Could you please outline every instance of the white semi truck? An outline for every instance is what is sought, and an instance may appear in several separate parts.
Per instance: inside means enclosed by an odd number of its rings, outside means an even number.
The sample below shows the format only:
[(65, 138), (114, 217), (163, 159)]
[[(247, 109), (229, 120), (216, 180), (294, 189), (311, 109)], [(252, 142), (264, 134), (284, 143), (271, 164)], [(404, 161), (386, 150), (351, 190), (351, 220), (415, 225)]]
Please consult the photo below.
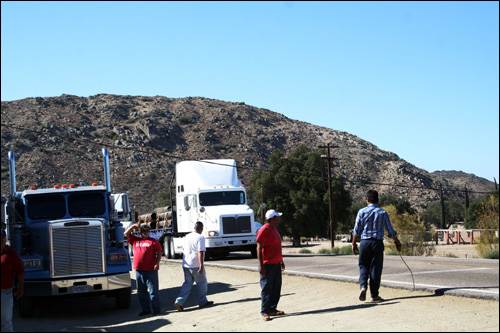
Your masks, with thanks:
[(176, 164), (175, 185), (171, 187), (175, 195), (171, 192), (172, 204), (171, 208), (157, 208), (153, 213), (141, 216), (139, 220), (152, 225), (151, 235), (159, 239), (164, 246), (164, 252), (168, 258), (180, 257), (183, 250), (184, 236), (193, 231), (195, 223), (200, 220), (204, 225), (204, 234), (207, 248), (206, 257), (223, 256), (236, 251), (250, 251), (253, 257), (256, 257), (256, 236), (253, 210), (248, 205), (246, 191), (238, 177), (235, 160), (204, 160), (200, 161), (183, 161)]

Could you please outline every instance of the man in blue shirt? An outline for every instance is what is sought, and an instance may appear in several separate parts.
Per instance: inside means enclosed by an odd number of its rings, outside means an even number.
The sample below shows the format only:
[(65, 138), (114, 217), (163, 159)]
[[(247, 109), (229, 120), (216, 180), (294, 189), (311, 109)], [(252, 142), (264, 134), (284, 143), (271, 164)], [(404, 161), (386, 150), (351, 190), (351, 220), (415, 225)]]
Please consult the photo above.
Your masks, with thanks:
[(368, 285), (368, 277), (370, 280), (370, 291), (373, 302), (380, 302), (383, 300), (379, 295), (379, 290), (383, 266), (384, 245), (383, 241), (384, 237), (384, 229), (386, 229), (389, 237), (393, 238), (398, 251), (401, 251), (401, 244), (396, 236), (398, 235), (392, 226), (387, 212), (377, 205), (379, 200), (378, 192), (370, 189), (367, 193), (367, 207), (359, 210), (357, 216), (355, 226), (353, 232), (352, 249), (354, 254), (358, 252), (356, 240), (361, 239), (359, 258), (360, 277), (359, 280), (361, 292), (359, 298), (362, 302), (366, 300), (366, 293)]

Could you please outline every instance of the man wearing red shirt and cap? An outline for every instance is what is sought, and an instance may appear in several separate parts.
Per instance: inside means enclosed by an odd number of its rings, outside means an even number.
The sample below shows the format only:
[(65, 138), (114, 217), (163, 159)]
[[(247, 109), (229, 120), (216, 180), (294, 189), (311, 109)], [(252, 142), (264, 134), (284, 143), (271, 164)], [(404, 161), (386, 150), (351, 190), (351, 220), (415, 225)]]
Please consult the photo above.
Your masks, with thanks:
[[(163, 251), (159, 241), (150, 237), (150, 228), (146, 225), (133, 224), (125, 231), (124, 235), (127, 239), (128, 243), (133, 246), (134, 258), (134, 268), (136, 271), (136, 280), (139, 299), (142, 310), (139, 316), (151, 314), (151, 304), (152, 306), (154, 315), (161, 314), (161, 304), (159, 292), (159, 283), (158, 272)], [(140, 231), (141, 237), (138, 237), (132, 234), (133, 229)]]
[(261, 314), (264, 320), (270, 320), (270, 316), (278, 316), (286, 314), (282, 311), (277, 310), (277, 306), (280, 299), (282, 280), (282, 273), (285, 269), (285, 265), (283, 261), (282, 254), (281, 238), (279, 233), (277, 227), (280, 222), (280, 217), (283, 213), (279, 213), (274, 210), (269, 210), (266, 214), (266, 224), (258, 231), (257, 240), (257, 254), (259, 262), (259, 267), (261, 290)]

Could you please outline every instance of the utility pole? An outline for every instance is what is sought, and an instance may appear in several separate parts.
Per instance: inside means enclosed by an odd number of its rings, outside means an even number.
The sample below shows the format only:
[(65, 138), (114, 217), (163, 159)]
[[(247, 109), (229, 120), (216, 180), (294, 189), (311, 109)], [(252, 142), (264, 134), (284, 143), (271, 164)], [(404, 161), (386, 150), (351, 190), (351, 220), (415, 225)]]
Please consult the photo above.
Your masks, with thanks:
[(330, 146), (330, 144), (325, 145), (327, 146), (320, 146), (318, 147), (323, 149), (326, 148), (327, 150), (327, 155), (322, 155), (321, 157), (327, 160), (328, 168), (328, 177), (329, 199), (329, 218), (330, 228), (331, 244), (331, 248), (334, 248), (334, 243), (335, 235), (334, 231), (333, 210), (332, 194), (331, 179), (331, 161), (335, 160), (336, 158), (331, 157), (330, 152), (330, 148), (339, 148), (336, 146)]

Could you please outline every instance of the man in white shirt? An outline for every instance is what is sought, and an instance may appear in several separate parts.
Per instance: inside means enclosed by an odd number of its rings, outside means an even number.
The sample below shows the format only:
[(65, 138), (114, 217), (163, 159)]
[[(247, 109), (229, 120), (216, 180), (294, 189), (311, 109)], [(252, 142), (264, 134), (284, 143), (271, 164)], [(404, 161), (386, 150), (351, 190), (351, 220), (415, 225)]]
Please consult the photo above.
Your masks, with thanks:
[(194, 282), (196, 282), (198, 293), (198, 303), (201, 308), (213, 305), (214, 301), (208, 301), (206, 296), (207, 294), (207, 282), (206, 273), (204, 267), (204, 255), (206, 251), (205, 244), (205, 239), (202, 234), (203, 230), (203, 222), (196, 222), (195, 225), (194, 231), (186, 236), (185, 241), (183, 255), (183, 268), (185, 280), (182, 286), (178, 297), (175, 302), (175, 306), (178, 311), (184, 311), (184, 304), (188, 297)]

